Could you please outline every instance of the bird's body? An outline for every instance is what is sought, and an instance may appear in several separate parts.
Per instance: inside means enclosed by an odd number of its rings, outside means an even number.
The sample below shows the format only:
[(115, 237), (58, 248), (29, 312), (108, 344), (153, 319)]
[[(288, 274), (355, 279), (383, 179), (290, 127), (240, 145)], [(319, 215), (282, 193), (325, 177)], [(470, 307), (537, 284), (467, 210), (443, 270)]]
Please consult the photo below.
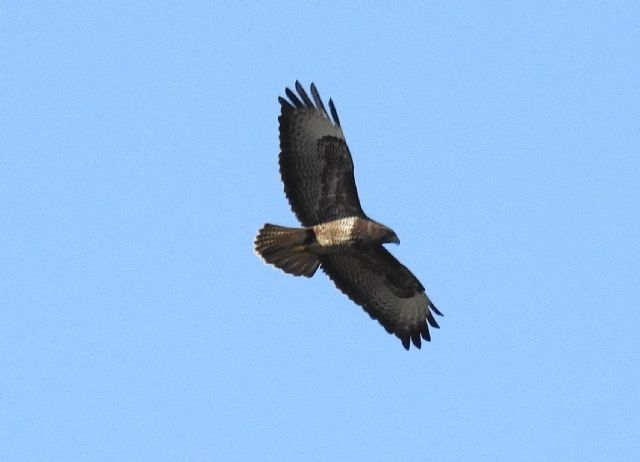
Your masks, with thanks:
[(318, 224), (312, 227), (316, 239), (319, 245), (319, 251), (322, 252), (324, 248), (328, 250), (324, 253), (329, 253), (329, 249), (334, 248), (340, 249), (344, 245), (351, 245), (355, 243), (359, 236), (363, 234), (359, 230), (367, 224), (362, 223), (363, 219), (354, 215), (353, 217), (347, 217)]
[(388, 242), (395, 242), (397, 238), (392, 230), (387, 227), (376, 222), (362, 217), (352, 216), (318, 224), (312, 227), (316, 239), (319, 245), (318, 253), (332, 253), (331, 248), (344, 249), (344, 246), (355, 246), (359, 245), (364, 246), (378, 244), (388, 239)]
[(441, 315), (424, 292), (424, 288), (414, 275), (382, 246), (386, 243), (400, 243), (392, 229), (367, 217), (361, 208), (355, 184), (352, 161), (333, 102), (329, 99), (330, 117), (314, 85), (311, 85), (312, 101), (300, 84), (296, 82), (297, 95), (287, 88), (286, 93), (289, 99), (278, 98), (281, 105), (280, 128), (280, 171), (287, 197), (303, 227), (293, 228), (267, 224), (259, 231), (255, 243), (255, 250), (265, 261), (290, 274), (312, 277), (319, 266), (348, 297), (361, 306), (389, 332), (399, 337), (405, 348), (409, 350), (410, 340), (417, 348), (421, 346), (421, 339), (430, 340), (428, 325), (439, 327), (431, 312)]

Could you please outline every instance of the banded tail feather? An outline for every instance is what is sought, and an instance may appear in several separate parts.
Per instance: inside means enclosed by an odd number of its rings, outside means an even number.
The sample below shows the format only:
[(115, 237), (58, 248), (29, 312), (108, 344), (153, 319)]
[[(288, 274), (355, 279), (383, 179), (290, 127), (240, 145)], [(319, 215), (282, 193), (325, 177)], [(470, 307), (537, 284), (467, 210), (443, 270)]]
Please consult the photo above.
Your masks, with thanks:
[(292, 275), (312, 277), (319, 266), (320, 262), (317, 255), (308, 251), (307, 246), (315, 238), (311, 229), (285, 227), (266, 223), (258, 232), (255, 241), (255, 252), (266, 262)]

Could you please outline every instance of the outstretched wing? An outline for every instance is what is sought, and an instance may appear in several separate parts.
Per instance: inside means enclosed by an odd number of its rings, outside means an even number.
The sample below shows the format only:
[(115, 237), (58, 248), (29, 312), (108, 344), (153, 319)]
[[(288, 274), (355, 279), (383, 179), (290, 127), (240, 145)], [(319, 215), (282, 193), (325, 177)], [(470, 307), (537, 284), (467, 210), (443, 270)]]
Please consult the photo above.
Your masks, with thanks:
[(353, 301), (364, 308), (373, 319), (377, 319), (390, 334), (394, 334), (401, 340), (404, 347), (409, 350), (411, 340), (417, 349), (421, 347), (421, 338), (430, 341), (429, 325), (435, 328), (440, 328), (432, 313), (442, 315), (426, 295), (423, 286), (413, 274), (381, 245), (372, 249), (321, 256), (322, 270), (334, 281), (335, 285)]
[(279, 118), (280, 144), (281, 151), (279, 157), (280, 171), (286, 195), (295, 214), (304, 227), (349, 216), (364, 216), (358, 196), (354, 178), (352, 158), (345, 140), (333, 101), (329, 100), (330, 117), (327, 112), (314, 84), (311, 84), (312, 101), (298, 81), (295, 85), (298, 95), (286, 87), (287, 99), (280, 97), (281, 114)]

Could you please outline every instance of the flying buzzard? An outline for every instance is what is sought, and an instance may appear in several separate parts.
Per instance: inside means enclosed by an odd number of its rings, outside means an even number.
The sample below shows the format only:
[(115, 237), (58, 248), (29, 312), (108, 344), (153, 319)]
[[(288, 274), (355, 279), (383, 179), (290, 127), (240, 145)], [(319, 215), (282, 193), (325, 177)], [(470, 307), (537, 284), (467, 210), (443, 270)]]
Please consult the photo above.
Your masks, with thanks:
[(361, 306), (391, 334), (396, 334), (407, 351), (412, 341), (416, 348), (421, 348), (421, 338), (430, 341), (429, 325), (439, 328), (433, 314), (442, 315), (425, 293), (425, 289), (415, 276), (383, 247), (384, 243), (399, 243), (399, 239), (391, 228), (370, 219), (362, 210), (355, 185), (353, 164), (333, 101), (329, 100), (329, 115), (314, 84), (310, 86), (312, 100), (300, 83), (296, 82), (297, 95), (288, 88), (284, 89), (289, 100), (279, 97), (281, 112), (279, 119), (280, 145), (279, 165), (285, 192), (293, 211), (304, 227), (295, 228), (266, 224), (260, 229), (255, 240), (255, 251), (268, 263), (290, 274), (312, 277), (319, 266), (350, 299)]

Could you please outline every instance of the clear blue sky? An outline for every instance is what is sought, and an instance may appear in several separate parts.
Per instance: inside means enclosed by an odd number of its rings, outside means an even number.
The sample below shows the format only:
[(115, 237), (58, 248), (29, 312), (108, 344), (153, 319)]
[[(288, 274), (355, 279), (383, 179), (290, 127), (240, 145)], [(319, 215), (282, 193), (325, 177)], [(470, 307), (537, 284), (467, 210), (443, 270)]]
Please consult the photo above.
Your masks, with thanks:
[[(2, 2), (0, 21), (0, 460), (13, 461), (257, 461), (426, 460), (449, 461), (640, 461), (640, 7), (632, 2), (403, 3), (392, 6), (321, 4), (70, 2)], [(316, 83), (324, 99), (334, 98), (354, 159), (361, 201), (367, 214), (395, 228), (403, 244), (389, 249), (417, 274), (444, 315), (430, 345), (408, 352), (319, 273), (311, 280), (291, 277), (262, 263), (252, 252), (254, 233), (265, 221), (295, 226), (278, 174), (277, 97), (296, 80)]]

